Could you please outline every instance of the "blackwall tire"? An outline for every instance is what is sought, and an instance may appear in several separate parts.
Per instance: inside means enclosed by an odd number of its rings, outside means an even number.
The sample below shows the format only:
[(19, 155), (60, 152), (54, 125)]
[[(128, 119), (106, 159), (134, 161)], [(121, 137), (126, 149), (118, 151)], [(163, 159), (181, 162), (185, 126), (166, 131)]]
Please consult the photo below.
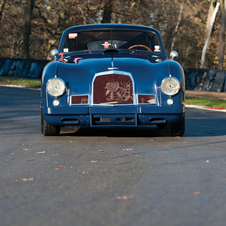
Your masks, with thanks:
[(60, 126), (56, 126), (48, 124), (44, 119), (43, 115), (43, 111), (41, 108), (41, 131), (44, 137), (45, 136), (55, 136), (59, 135), (60, 131)]
[(171, 137), (179, 136), (183, 136), (185, 131), (185, 114), (179, 122), (166, 124), (165, 129), (167, 135)]

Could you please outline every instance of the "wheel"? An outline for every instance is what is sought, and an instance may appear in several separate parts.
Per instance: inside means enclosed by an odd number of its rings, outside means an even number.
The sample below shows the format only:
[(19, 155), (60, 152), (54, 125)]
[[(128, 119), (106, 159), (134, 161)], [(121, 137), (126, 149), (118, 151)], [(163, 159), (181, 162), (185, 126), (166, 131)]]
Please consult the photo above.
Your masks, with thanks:
[(44, 119), (43, 115), (43, 111), (41, 108), (41, 131), (44, 136), (55, 136), (59, 135), (60, 131), (60, 126), (56, 126), (48, 124)]
[(172, 137), (179, 136), (183, 136), (183, 135), (185, 131), (185, 114), (179, 122), (166, 124), (165, 129), (167, 135)]

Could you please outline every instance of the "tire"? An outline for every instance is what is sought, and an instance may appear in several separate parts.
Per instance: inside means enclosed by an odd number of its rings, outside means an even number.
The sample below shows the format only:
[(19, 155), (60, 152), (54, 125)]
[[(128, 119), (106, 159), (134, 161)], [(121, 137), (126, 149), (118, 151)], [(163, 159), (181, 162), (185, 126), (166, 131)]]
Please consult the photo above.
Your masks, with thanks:
[(182, 118), (179, 122), (166, 124), (165, 129), (167, 135), (171, 137), (179, 136), (183, 136), (185, 131), (185, 116), (184, 114)]
[(41, 131), (44, 137), (45, 136), (55, 136), (59, 135), (60, 131), (60, 126), (56, 126), (48, 124), (44, 119), (43, 115), (43, 111), (41, 108)]

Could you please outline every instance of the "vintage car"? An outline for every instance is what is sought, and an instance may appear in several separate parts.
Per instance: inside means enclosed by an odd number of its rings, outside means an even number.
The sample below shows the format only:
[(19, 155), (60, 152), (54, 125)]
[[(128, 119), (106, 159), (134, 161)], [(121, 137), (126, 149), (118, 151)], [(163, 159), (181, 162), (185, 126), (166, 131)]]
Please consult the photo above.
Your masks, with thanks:
[(44, 136), (52, 136), (60, 134), (60, 127), (107, 127), (111, 126), (128, 127), (138, 127), (156, 125), (161, 128), (164, 128), (168, 136), (183, 136), (185, 129), (185, 81), (183, 69), (173, 58), (177, 56), (177, 52), (173, 51), (169, 54), (171, 59), (168, 59), (160, 36), (158, 31), (150, 27), (133, 25), (117, 24), (97, 24), (93, 25), (85, 25), (72, 27), (65, 30), (62, 36), (58, 50), (52, 50), (51, 55), (56, 59), (45, 66), (42, 77), (41, 102), (41, 131)]

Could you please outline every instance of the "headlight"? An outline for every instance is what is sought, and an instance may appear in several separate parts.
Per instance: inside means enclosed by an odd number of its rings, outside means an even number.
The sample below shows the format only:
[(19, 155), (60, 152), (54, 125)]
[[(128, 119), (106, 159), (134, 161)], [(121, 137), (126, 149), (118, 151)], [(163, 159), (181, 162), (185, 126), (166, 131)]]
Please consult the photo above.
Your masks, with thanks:
[(65, 85), (64, 81), (58, 78), (54, 78), (54, 79), (49, 80), (46, 86), (46, 89), (49, 94), (54, 97), (58, 97), (64, 94), (65, 90)]
[(162, 82), (161, 87), (163, 93), (170, 96), (174, 95), (178, 93), (180, 88), (180, 84), (178, 80), (177, 79), (172, 77), (167, 77), (169, 78), (165, 78)]

